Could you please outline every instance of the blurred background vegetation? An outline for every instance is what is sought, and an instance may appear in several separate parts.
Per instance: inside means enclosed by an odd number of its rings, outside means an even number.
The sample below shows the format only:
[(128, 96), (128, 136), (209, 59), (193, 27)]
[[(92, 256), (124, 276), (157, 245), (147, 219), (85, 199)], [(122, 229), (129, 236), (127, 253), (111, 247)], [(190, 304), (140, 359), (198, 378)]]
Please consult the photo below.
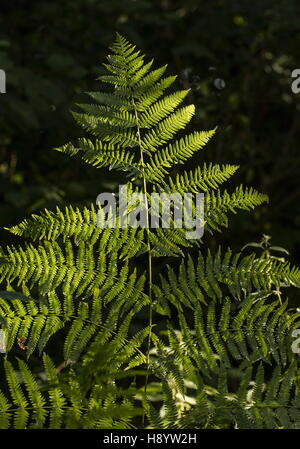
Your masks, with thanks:
[[(56, 2), (48, 0), (31, 1), (17, 0), (13, 2), (2, 2), (0, 13), (0, 68), (7, 72), (7, 93), (0, 95), (0, 227), (14, 225), (25, 217), (46, 207), (51, 209), (71, 203), (77, 205), (93, 203), (100, 192), (114, 190), (123, 180), (117, 172), (96, 169), (50, 150), (78, 136), (79, 131), (68, 110), (81, 99), (81, 92), (99, 89), (95, 80), (102, 70), (101, 65), (117, 31), (133, 42), (159, 65), (169, 64), (168, 74), (178, 74), (177, 87), (190, 87), (189, 101), (195, 103), (197, 112), (193, 120), (193, 129), (206, 130), (218, 126), (216, 137), (192, 161), (192, 166), (207, 161), (238, 164), (242, 167), (227, 186), (230, 191), (240, 182), (252, 186), (269, 195), (270, 203), (249, 214), (245, 212), (231, 218), (229, 229), (209, 243), (222, 243), (238, 250), (247, 242), (260, 240), (262, 234), (272, 235), (272, 243), (285, 247), (292, 253), (292, 262), (300, 263), (300, 158), (299, 149), (300, 127), (300, 96), (291, 92), (291, 71), (300, 67), (300, 6), (297, 0), (191, 0), (61, 0)], [(0, 229), (1, 246), (19, 239)]]

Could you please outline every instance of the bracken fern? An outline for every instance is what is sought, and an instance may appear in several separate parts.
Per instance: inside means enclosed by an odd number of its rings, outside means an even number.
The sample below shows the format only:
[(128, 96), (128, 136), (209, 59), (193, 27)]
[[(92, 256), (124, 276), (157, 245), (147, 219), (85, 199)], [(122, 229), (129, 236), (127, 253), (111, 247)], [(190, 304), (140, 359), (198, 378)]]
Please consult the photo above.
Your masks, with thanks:
[[(34, 215), (8, 230), (14, 234), (32, 241), (23, 246), (0, 248), (0, 282), (5, 285), (0, 293), (0, 321), (6, 334), (6, 354), (2, 356), (6, 380), (2, 380), (0, 396), (0, 428), (137, 428), (300, 428), (300, 411), (298, 355), (291, 351), (293, 329), (299, 327), (299, 312), (289, 308), (288, 302), (282, 298), (284, 287), (300, 287), (300, 271), (289, 264), (269, 257), (235, 254), (229, 249), (211, 253), (202, 240), (187, 239), (184, 228), (149, 228), (150, 193), (204, 193), (204, 216), (205, 232), (216, 233), (228, 226), (229, 215), (240, 210), (249, 210), (267, 201), (267, 196), (249, 188), (238, 187), (231, 193), (221, 187), (237, 170), (238, 166), (205, 164), (200, 168), (174, 173), (174, 167), (183, 164), (210, 141), (217, 130), (182, 132), (190, 123), (195, 110), (194, 105), (183, 105), (189, 90), (165, 93), (175, 81), (176, 76), (165, 76), (167, 66), (152, 69), (153, 61), (145, 62), (145, 56), (118, 33), (105, 66), (107, 73), (98, 79), (111, 87), (105, 91), (87, 92), (92, 102), (78, 105), (73, 117), (89, 136), (65, 144), (57, 150), (94, 166), (120, 170), (128, 177), (127, 191), (143, 193), (148, 227), (99, 227), (97, 220), (98, 207), (93, 205), (81, 209), (70, 206)], [(176, 268), (163, 264), (163, 256), (182, 258)], [(154, 279), (153, 266), (159, 256), (161, 274)], [(148, 321), (137, 330), (136, 317), (146, 315)], [(26, 352), (27, 360), (20, 359), (17, 346)], [(147, 269), (143, 272), (140, 261), (147, 256)], [(154, 316), (164, 330), (156, 332)]]

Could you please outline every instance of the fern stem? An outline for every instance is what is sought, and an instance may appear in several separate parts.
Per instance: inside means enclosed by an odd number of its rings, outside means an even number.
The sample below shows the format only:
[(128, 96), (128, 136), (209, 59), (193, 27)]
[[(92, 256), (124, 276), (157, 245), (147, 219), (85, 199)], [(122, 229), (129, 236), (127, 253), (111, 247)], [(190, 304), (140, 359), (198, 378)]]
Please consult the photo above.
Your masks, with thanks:
[[(150, 352), (152, 331), (153, 319), (153, 311), (152, 288), (152, 266), (151, 245), (150, 240), (149, 217), (149, 207), (147, 193), (147, 183), (145, 175), (145, 169), (144, 156), (142, 146), (141, 132), (140, 132), (138, 112), (135, 103), (133, 96), (132, 99), (132, 103), (134, 108), (137, 130), (138, 139), (140, 151), (141, 167), (142, 174), (143, 180), (143, 191), (145, 200), (146, 214), (146, 236), (147, 240), (146, 242), (148, 249), (148, 284), (149, 306), (149, 331), (147, 347), (146, 360), (146, 372), (147, 370), (145, 381), (145, 395), (147, 392), (148, 380), (149, 376), (148, 373), (150, 362)], [(142, 418), (142, 422), (143, 428), (145, 423), (145, 414)]]

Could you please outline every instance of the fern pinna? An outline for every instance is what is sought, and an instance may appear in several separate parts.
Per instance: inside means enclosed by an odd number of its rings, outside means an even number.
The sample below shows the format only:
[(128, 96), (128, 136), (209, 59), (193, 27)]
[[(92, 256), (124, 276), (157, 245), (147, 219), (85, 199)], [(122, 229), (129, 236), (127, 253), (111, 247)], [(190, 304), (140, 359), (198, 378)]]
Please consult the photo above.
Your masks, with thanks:
[[(235, 254), (229, 249), (212, 253), (205, 247), (205, 239), (187, 239), (185, 229), (176, 227), (100, 227), (97, 221), (98, 205), (81, 209), (72, 207), (42, 212), (9, 229), (13, 234), (27, 238), (28, 244), (0, 249), (0, 279), (3, 285), (0, 295), (1, 326), (6, 339), (2, 359), (2, 375), (0, 401), (0, 428), (33, 428), (296, 428), (300, 427), (300, 399), (298, 387), (298, 355), (292, 351), (292, 331), (299, 327), (299, 312), (290, 308), (282, 290), (286, 287), (300, 287), (300, 271), (286, 262), (253, 254)], [(190, 91), (184, 90), (166, 93), (177, 77), (165, 75), (167, 66), (152, 69), (153, 61), (144, 62), (145, 56), (118, 33), (105, 65), (108, 73), (99, 78), (111, 88), (97, 92), (88, 92), (90, 103), (78, 105), (80, 112), (73, 112), (74, 118), (87, 133), (86, 137), (56, 149), (68, 155), (80, 157), (90, 165), (124, 171), (128, 179), (128, 192), (142, 193), (148, 221), (151, 193), (204, 193), (204, 213), (205, 233), (221, 232), (228, 224), (228, 216), (240, 209), (249, 210), (267, 201), (267, 197), (250, 188), (237, 187), (231, 194), (221, 186), (236, 172), (238, 166), (205, 164), (200, 168), (174, 173), (174, 167), (184, 163), (209, 142), (216, 130), (182, 133), (194, 115), (194, 105), (182, 105)], [(136, 331), (136, 317), (146, 311), (148, 318), (143, 327)], [(181, 258), (175, 269), (163, 262), (165, 256)], [(161, 274), (153, 277), (153, 266), (159, 260)], [(146, 257), (147, 268), (144, 273), (139, 260)]]

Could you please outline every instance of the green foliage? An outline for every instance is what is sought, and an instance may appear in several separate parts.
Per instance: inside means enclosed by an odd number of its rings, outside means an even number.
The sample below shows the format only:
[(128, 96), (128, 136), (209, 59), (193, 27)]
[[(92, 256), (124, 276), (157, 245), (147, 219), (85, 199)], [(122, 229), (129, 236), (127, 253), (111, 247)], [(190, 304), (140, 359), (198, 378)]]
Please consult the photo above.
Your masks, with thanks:
[[(205, 237), (201, 241), (187, 239), (184, 228), (100, 228), (97, 219), (98, 210), (92, 205), (81, 210), (70, 206), (42, 212), (9, 229), (12, 233), (33, 240), (23, 247), (12, 245), (0, 250), (0, 281), (6, 284), (6, 291), (0, 291), (0, 314), (7, 338), (4, 365), (6, 376), (0, 396), (0, 415), (2, 428), (127, 428), (147, 426), (173, 428), (280, 428), (299, 428), (298, 358), (291, 350), (293, 330), (299, 326), (299, 312), (289, 308), (287, 300), (282, 299), (283, 289), (291, 286), (300, 288), (300, 273), (298, 269), (265, 253), (261, 256), (233, 254), (229, 248), (226, 252), (203, 250)], [(172, 177), (171, 169), (191, 158), (208, 143), (216, 130), (189, 133), (187, 129), (195, 110), (193, 105), (182, 105), (189, 91), (166, 92), (176, 79), (165, 75), (166, 65), (154, 70), (141, 53), (118, 33), (105, 67), (109, 73), (98, 78), (109, 86), (106, 91), (88, 93), (95, 103), (79, 104), (81, 111), (72, 113), (79, 126), (89, 133), (89, 138), (81, 138), (76, 145), (70, 142), (56, 149), (71, 156), (79, 156), (90, 165), (124, 170), (129, 192), (144, 194), (143, 204), (148, 215), (150, 194), (154, 192), (205, 192), (205, 229), (211, 233), (227, 228), (229, 215), (240, 210), (249, 210), (267, 201), (267, 196), (239, 185), (232, 194), (220, 188), (237, 170), (237, 166), (205, 164), (200, 168)], [(178, 271), (166, 265), (164, 256), (181, 256)], [(32, 359), (43, 354), (43, 365), (31, 366)], [(161, 275), (153, 279), (154, 263), (158, 259)], [(16, 353), (16, 346), (28, 356), (26, 364)], [(148, 317), (142, 326), (138, 326), (138, 316)], [(160, 330), (156, 330), (156, 315), (160, 320)], [(135, 207), (131, 205), (125, 212), (129, 215)], [(56, 341), (64, 343), (57, 348)]]
[[(193, 120), (196, 129), (210, 129), (218, 124), (219, 128), (209, 152), (201, 151), (195, 154), (195, 167), (204, 160), (241, 165), (241, 169), (236, 173), (235, 182), (254, 185), (269, 195), (274, 207), (261, 207), (246, 221), (242, 213), (234, 217), (234, 225), (218, 238), (226, 246), (230, 244), (237, 251), (246, 241), (255, 241), (260, 233), (271, 234), (275, 240), (292, 252), (294, 262), (299, 260), (299, 154), (298, 150), (299, 130), (298, 112), (300, 96), (291, 92), (291, 69), (297, 68), (300, 55), (297, 14), (297, 1), (270, 0), (247, 2), (186, 0), (183, 6), (179, 0), (153, 2), (149, 0), (134, 1), (106, 0), (99, 2), (92, 0), (61, 0), (60, 15), (53, 2), (46, 0), (25, 5), (21, 2), (3, 6), (0, 21), (0, 67), (7, 72), (7, 95), (0, 95), (0, 197), (0, 226), (11, 226), (24, 218), (45, 208), (53, 210), (57, 204), (62, 208), (69, 204), (86, 206), (93, 201), (98, 192), (108, 188), (113, 191), (123, 173), (102, 169), (96, 178), (92, 167), (54, 154), (48, 149), (61, 145), (71, 137), (82, 137), (68, 111), (72, 102), (83, 103), (86, 98), (77, 94), (83, 90), (97, 90), (95, 78), (103, 73), (98, 62), (104, 57), (106, 45), (111, 41), (111, 30), (116, 29), (143, 48), (162, 65), (168, 60), (170, 73), (178, 73), (179, 90), (189, 90), (188, 99), (197, 106)], [(8, 244), (18, 240), (1, 230), (0, 240)], [(214, 82), (219, 78), (225, 80), (225, 88), (219, 89)], [(174, 174), (180, 173), (180, 167), (175, 167)]]

